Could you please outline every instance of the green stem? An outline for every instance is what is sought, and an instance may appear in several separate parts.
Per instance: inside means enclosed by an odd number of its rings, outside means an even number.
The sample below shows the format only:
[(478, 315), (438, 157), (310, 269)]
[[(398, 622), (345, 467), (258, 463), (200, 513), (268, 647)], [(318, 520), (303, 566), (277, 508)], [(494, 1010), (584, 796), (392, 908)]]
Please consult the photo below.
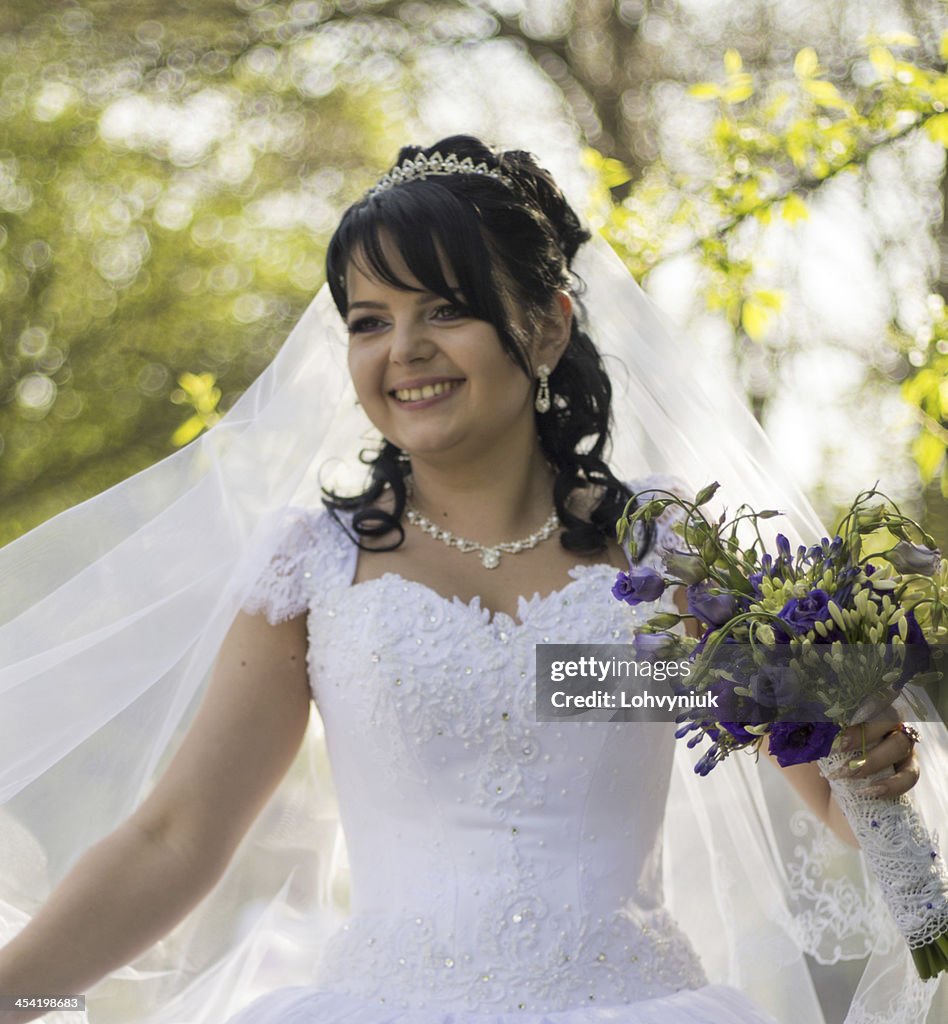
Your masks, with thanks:
[(948, 970), (948, 933), (944, 933), (922, 947), (911, 950), (913, 960), (920, 978), (925, 981), (934, 978), (942, 972)]

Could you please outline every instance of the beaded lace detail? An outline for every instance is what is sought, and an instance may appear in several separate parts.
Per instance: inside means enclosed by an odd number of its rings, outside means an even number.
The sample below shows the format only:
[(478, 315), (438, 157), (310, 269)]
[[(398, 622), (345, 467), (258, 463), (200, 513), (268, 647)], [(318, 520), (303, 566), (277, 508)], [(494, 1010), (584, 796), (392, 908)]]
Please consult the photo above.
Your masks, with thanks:
[(948, 931), (948, 872), (936, 838), (929, 833), (907, 795), (894, 799), (884, 799), (865, 795), (865, 790), (871, 781), (850, 779), (841, 774), (851, 755), (833, 752), (818, 762), (829, 781), (834, 797), (844, 813), (880, 885), (885, 901), (910, 948), (920, 948)]
[[(535, 645), (545, 643), (622, 643), (655, 606), (630, 609), (610, 596), (614, 566), (574, 567), (569, 584), (552, 594), (520, 599), (517, 618), (440, 594), (392, 573), (352, 586), (357, 551), (335, 522), (322, 512), (300, 516), (246, 607), (265, 611), (274, 622), (309, 609), (309, 665), (312, 690), (325, 727), (351, 871), (351, 917), (329, 942), (314, 982), (324, 989), (360, 996), (394, 1007), (549, 1011), (638, 1001), (707, 983), (691, 946), (662, 906), (660, 838), (674, 743), (673, 725), (535, 721)], [(670, 523), (660, 522), (651, 561), (656, 561)]]

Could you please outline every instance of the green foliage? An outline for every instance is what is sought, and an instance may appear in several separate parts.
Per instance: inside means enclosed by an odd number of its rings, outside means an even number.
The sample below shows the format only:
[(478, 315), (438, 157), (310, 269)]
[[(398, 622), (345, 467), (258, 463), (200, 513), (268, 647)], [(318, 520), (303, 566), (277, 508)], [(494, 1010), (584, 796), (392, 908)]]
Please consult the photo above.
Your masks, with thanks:
[[(265, 366), (322, 281), (324, 248), (341, 209), (359, 195), (391, 153), (397, 75), (371, 89), (346, 66), (343, 40), (320, 39), (318, 32), (275, 48), (263, 44), (267, 23), (228, 19), (222, 9), (162, 18), (160, 6), (116, 17), (114, 5), (91, 5), (30, 23), (0, 37), (0, 465), (0, 543), (174, 451), (216, 420)], [(311, 51), (332, 46), (336, 65)], [(192, 410), (184, 422), (175, 401)]]
[[(655, 265), (678, 255), (693, 254), (700, 262), (706, 306), (724, 317), (734, 334), (763, 344), (785, 301), (782, 293), (760, 286), (748, 241), (779, 221), (792, 226), (808, 217), (808, 197), (842, 173), (860, 174), (872, 153), (920, 131), (939, 144), (948, 146), (948, 71), (943, 64), (912, 62), (899, 54), (918, 47), (918, 40), (904, 32), (866, 38), (860, 80), (873, 77), (869, 85), (831, 79), (812, 47), (799, 50), (788, 73), (765, 83), (746, 70), (739, 54), (730, 49), (725, 55), (723, 80), (695, 84), (689, 92), (698, 102), (716, 105), (700, 151), (701, 171), (685, 175), (659, 162), (650, 167), (622, 202), (606, 201), (609, 185), (622, 177), (611, 165), (594, 197), (598, 224), (641, 281)], [(943, 493), (948, 494), (948, 333), (942, 304), (932, 323), (930, 344), (920, 360), (916, 355), (902, 386), (903, 395), (916, 412), (920, 428), (913, 450), (923, 485), (941, 475)], [(941, 41), (940, 61), (948, 56), (948, 33)], [(908, 348), (899, 329), (892, 327), (902, 352)], [(602, 171), (593, 155), (587, 165)]]

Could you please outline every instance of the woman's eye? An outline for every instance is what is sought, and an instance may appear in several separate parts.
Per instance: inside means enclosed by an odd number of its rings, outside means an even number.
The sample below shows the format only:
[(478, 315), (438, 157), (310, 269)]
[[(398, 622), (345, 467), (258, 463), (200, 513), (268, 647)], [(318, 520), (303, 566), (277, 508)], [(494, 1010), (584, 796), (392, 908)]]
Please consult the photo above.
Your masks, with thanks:
[(436, 307), (433, 312), (437, 319), (454, 319), (468, 317), (470, 312), (460, 306), (450, 304), (447, 304)]
[(382, 322), (378, 318), (372, 317), (364, 317), (355, 320), (347, 326), (347, 330), (351, 334), (363, 333), (370, 330)]

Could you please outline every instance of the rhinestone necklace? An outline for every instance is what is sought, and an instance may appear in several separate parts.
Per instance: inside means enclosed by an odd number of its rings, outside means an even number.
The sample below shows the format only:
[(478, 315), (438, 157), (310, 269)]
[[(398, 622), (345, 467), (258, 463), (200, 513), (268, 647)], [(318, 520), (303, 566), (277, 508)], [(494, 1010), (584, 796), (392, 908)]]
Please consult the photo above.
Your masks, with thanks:
[(500, 563), (502, 553), (514, 554), (531, 549), (550, 537), (560, 525), (555, 507), (541, 528), (522, 540), (505, 542), (492, 546), (487, 546), (474, 541), (456, 536), (449, 531), (443, 530), (408, 504), (404, 513), (409, 523), (436, 539), (464, 553), (478, 552), (483, 566), (488, 569), (495, 569)]

